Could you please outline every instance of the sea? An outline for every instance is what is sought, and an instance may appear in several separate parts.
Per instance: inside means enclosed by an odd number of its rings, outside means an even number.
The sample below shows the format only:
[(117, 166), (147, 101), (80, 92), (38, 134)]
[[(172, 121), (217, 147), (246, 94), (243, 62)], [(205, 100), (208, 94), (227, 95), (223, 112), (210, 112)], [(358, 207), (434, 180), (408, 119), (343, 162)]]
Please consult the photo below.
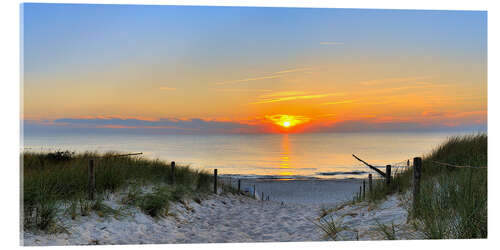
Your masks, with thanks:
[(284, 180), (303, 179), (331, 179), (366, 178), (368, 174), (374, 172), (354, 158), (353, 154), (372, 165), (378, 166), (384, 170), (386, 165), (403, 167), (412, 162), (413, 157), (422, 156), (429, 153), (449, 137), (461, 134), (456, 132), (422, 132), (408, 133), (392, 132), (365, 133), (314, 133), (292, 134), (214, 134), (202, 135), (168, 134), (135, 134), (113, 133), (57, 134), (59, 133), (24, 135), (21, 139), (21, 151), (51, 152), (55, 151), (92, 152), (142, 153), (139, 157), (162, 160), (168, 162), (175, 161), (176, 165), (188, 165), (192, 168), (212, 172), (217, 169), (219, 175), (240, 178), (254, 178)]

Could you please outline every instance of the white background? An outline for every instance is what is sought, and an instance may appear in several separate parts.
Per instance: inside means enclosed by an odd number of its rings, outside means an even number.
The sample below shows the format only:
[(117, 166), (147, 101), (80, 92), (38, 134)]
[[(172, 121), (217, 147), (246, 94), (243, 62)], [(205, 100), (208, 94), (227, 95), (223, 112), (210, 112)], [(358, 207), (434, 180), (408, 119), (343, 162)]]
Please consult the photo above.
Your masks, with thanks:
[[(498, 198), (499, 184), (495, 184), (496, 176), (500, 177), (498, 168), (495, 164), (495, 157), (499, 152), (498, 148), (499, 140), (499, 128), (498, 109), (500, 101), (498, 87), (499, 56), (498, 51), (500, 43), (498, 35), (499, 30), (500, 9), (494, 4), (499, 1), (424, 0), (414, 1), (380, 0), (373, 1), (365, 0), (293, 0), (161, 0), (114, 0), (88, 1), (84, 0), (62, 1), (43, 1), (31, 0), (30, 2), (75, 3), (166, 4), (175, 5), (250, 6), (351, 8), (404, 9), (435, 9), (458, 10), (488, 10), (488, 100), (489, 174), (488, 240), (445, 240), (347, 242), (263, 243), (228, 244), (140, 245), (141, 249), (215, 249), (219, 250), (250, 249), (300, 249), (304, 248), (325, 249), (339, 248), (346, 249), (434, 249), (484, 249), (499, 248), (498, 209)], [(19, 160), (20, 138), (20, 108), (22, 103), (20, 69), (20, 7), (21, 0), (1, 0), (0, 5), (0, 95), (1, 107), (0, 120), (0, 137), (1, 147), (0, 168), (1, 172), (0, 177), (1, 191), (0, 202), (1, 214), (0, 225), (1, 229), (0, 238), (0, 246), (5, 247), (20, 247), (19, 198), (20, 189)], [(106, 246), (103, 248), (118, 249), (137, 249), (138, 245)], [(42, 249), (63, 249), (54, 247), (46, 247)]]

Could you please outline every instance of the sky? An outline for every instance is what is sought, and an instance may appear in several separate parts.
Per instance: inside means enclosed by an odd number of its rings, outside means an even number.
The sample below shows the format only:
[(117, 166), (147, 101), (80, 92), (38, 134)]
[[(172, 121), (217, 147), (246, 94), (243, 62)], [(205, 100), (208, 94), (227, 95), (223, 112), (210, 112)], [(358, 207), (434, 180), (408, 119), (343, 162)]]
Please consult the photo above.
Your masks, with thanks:
[(22, 86), (22, 119), (25, 131), (132, 131), (162, 133), (285, 133), (379, 131), (438, 131), (458, 129), (486, 130), (487, 118), (487, 14), (483, 11), (442, 11), (296, 8), (230, 7), (60, 4), (38, 4), (23, 4), (21, 10), (23, 79)]

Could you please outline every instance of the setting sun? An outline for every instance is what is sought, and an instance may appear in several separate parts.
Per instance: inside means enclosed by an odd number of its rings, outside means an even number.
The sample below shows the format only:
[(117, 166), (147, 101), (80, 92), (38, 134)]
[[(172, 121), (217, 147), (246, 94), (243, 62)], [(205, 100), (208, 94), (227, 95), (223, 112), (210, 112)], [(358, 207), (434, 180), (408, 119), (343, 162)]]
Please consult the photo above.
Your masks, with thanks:
[(287, 115), (281, 114), (276, 115), (266, 116), (266, 119), (270, 120), (273, 123), (283, 128), (291, 128), (299, 124), (305, 123), (310, 121), (311, 119), (307, 117), (303, 116)]

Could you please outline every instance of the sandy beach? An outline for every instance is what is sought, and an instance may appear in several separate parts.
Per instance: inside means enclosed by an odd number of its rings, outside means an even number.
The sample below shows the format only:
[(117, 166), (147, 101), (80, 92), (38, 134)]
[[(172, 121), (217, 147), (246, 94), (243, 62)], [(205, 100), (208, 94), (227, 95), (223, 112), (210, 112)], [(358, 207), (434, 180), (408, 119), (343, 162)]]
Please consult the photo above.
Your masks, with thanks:
[[(255, 185), (257, 199), (261, 199), (262, 193), (263, 191), (265, 200), (269, 195), (269, 200), (274, 201), (297, 204), (326, 205), (334, 206), (342, 202), (352, 200), (353, 195), (357, 192), (359, 192), (359, 188), (362, 184), (362, 179), (341, 179), (337, 180), (327, 179), (301, 180), (280, 180), (258, 179), (248, 179), (242, 181), (242, 189), (248, 188), (251, 189)], [(231, 185), (235, 186), (235, 181), (233, 180)]]
[(346, 229), (339, 233), (337, 240), (370, 240), (385, 239), (379, 228), (380, 224), (398, 226), (398, 239), (409, 239), (418, 237), (406, 224), (407, 214), (402, 197), (394, 195), (377, 205), (362, 203), (347, 206), (344, 198), (348, 199), (348, 194), (360, 189), (357, 181), (255, 181), (246, 183), (256, 187), (257, 191), (268, 193), (275, 200), (263, 201), (244, 196), (230, 194), (210, 195), (198, 203), (193, 200), (172, 204), (169, 211), (169, 216), (162, 218), (153, 218), (132, 207), (126, 207), (120, 203), (120, 193), (110, 195), (104, 203), (116, 209), (120, 209), (124, 215), (119, 217), (100, 217), (94, 213), (89, 216), (79, 216), (74, 220), (61, 214), (58, 221), (66, 229), (68, 233), (51, 234), (24, 232), (24, 245), (67, 245), (112, 244), (191, 243), (256, 242), (314, 241), (329, 240), (317, 225), (322, 209), (336, 207), (340, 208), (328, 215), (327, 219), (332, 219), (340, 223)]

